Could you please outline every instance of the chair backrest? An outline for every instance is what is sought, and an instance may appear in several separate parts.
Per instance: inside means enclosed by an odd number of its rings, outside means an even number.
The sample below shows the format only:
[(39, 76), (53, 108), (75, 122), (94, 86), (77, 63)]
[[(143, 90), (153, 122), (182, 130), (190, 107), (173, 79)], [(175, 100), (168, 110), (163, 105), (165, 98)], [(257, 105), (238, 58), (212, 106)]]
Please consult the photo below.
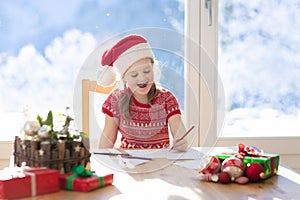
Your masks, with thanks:
[(106, 87), (101, 87), (103, 86), (98, 85), (96, 81), (85, 79), (83, 79), (82, 82), (82, 131), (85, 133), (90, 134), (90, 129), (89, 124), (90, 118), (89, 120), (90, 112), (90, 92), (93, 92), (103, 94), (109, 94), (111, 90), (116, 86), (114, 85)]

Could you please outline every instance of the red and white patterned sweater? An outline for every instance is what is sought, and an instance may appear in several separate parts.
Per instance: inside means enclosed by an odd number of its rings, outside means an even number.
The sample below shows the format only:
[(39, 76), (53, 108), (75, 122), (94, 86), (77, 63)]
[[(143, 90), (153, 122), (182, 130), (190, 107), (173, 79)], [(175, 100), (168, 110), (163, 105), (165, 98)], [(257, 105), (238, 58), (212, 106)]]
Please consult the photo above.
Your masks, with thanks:
[(125, 119), (120, 113), (119, 107), (118, 103), (125, 93), (131, 91), (128, 89), (124, 90), (116, 89), (110, 94), (103, 104), (102, 108), (102, 112), (112, 117), (116, 118), (119, 123), (119, 131), (122, 135), (120, 148), (133, 148), (137, 149), (152, 148), (164, 148), (168, 147), (170, 143), (169, 139), (168, 126), (168, 119), (172, 116), (176, 114), (181, 114), (179, 105), (174, 95), (170, 91), (163, 89), (158, 92), (156, 96), (153, 100), (153, 105), (139, 103), (133, 96), (131, 96), (132, 102), (129, 109), (131, 115), (130, 119)]

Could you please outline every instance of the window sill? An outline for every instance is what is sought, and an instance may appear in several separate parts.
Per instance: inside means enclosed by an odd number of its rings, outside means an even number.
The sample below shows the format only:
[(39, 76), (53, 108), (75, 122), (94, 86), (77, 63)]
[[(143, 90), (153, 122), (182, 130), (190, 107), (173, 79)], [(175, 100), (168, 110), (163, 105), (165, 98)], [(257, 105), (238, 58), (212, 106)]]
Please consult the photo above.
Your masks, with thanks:
[(13, 141), (0, 141), (0, 160), (3, 159), (9, 159), (12, 154), (13, 150)]

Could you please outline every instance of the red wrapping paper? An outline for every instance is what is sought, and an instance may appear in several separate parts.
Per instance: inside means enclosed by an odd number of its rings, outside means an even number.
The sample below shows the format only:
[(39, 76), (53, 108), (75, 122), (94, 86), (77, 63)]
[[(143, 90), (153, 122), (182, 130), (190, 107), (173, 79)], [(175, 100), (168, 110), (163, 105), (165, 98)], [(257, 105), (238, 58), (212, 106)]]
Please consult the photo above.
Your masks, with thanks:
[(77, 176), (72, 173), (67, 173), (60, 176), (60, 188), (63, 189), (76, 191), (87, 192), (109, 185), (113, 183), (113, 174), (109, 174), (104, 176), (95, 176), (97, 175), (87, 177), (83, 177)]
[(8, 174), (4, 177), (0, 177), (0, 199), (11, 199), (20, 198), (39, 195), (39, 194), (43, 194), (55, 192), (59, 192), (59, 171), (46, 168), (30, 168), (32, 169), (25, 170), (16, 174), (9, 176)]

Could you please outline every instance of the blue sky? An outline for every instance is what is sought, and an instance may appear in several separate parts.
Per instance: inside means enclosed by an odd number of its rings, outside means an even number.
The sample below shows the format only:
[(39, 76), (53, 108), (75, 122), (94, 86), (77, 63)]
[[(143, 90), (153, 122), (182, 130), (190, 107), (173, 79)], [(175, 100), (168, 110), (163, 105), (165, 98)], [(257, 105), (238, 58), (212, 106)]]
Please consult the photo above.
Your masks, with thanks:
[(166, 28), (183, 33), (184, 7), (181, 1), (170, 1), (159, 0), (154, 2), (150, 0), (137, 1), (133, 0), (126, 1), (118, 0), (103, 1), (95, 0), (87, 0), (45, 1), (33, 0), (29, 1), (23, 0), (13, 0), (11, 1), (0, 1), (0, 92), (1, 96), (0, 103), (0, 112), (13, 111), (20, 111), (25, 104), (31, 107), (48, 108), (60, 105), (60, 109), (63, 105), (72, 103), (73, 84), (77, 74), (86, 57), (99, 45), (113, 36), (128, 30), (146, 27), (155, 27)]
[[(14, 135), (18, 134), (23, 121), (23, 109), (28, 107), (31, 118), (35, 118), (37, 114), (44, 116), (51, 110), (58, 112), (64, 112), (66, 106), (72, 106), (76, 79), (85, 61), (90, 54), (107, 40), (123, 32), (135, 29), (142, 29), (146, 27), (166, 28), (183, 34), (184, 23), (184, 7), (183, 0), (145, 0), (141, 1), (131, 0), (43, 0), (10, 0), (0, 2), (0, 114), (1, 132), (11, 134), (0, 134), (0, 140), (13, 139)], [(100, 64), (100, 54), (99, 60), (94, 63), (95, 73)], [(183, 71), (183, 65), (177, 67)], [(14, 126), (10, 125), (13, 120)]]
[[(17, 53), (20, 48), (30, 43), (34, 45), (39, 51), (43, 51), (44, 47), (57, 36), (62, 36), (67, 30), (78, 29), (84, 32), (88, 32), (95, 36), (100, 41), (112, 34), (116, 34), (120, 32), (139, 27), (162, 27), (174, 29), (174, 24), (170, 23), (169, 17), (179, 18), (177, 17), (183, 13), (174, 13), (174, 8), (181, 7), (177, 1), (165, 1), (159, 0), (154, 3), (150, 0), (142, 1), (138, 1), (130, 0), (125, 3), (121, 0), (114, 0), (106, 1), (90, 0), (84, 1), (80, 0), (50, 1), (44, 1), (34, 0), (30, 1), (22, 0), (19, 1), (14, 0), (10, 1), (0, 1), (0, 35), (3, 35), (0, 39), (0, 52)], [(137, 18), (142, 17), (142, 21)]]

